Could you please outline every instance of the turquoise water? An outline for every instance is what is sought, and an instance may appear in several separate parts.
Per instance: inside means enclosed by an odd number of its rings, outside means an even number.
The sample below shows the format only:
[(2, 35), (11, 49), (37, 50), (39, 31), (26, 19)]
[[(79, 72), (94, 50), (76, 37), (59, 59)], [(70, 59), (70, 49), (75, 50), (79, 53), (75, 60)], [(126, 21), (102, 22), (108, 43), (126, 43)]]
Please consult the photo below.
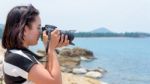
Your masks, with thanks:
[[(86, 48), (94, 52), (94, 54), (97, 59), (93, 61), (89, 62), (82, 62), (81, 66), (89, 68), (92, 68), (101, 67), (107, 70), (108, 71), (101, 80), (102, 80), (109, 83), (110, 84), (149, 84), (150, 82), (150, 42), (150, 38), (76, 38), (74, 41), (75, 45), (84, 48)], [(35, 50), (37, 49), (35, 48), (43, 48), (42, 44), (43, 43), (39, 42), (39, 45), (30, 49)]]

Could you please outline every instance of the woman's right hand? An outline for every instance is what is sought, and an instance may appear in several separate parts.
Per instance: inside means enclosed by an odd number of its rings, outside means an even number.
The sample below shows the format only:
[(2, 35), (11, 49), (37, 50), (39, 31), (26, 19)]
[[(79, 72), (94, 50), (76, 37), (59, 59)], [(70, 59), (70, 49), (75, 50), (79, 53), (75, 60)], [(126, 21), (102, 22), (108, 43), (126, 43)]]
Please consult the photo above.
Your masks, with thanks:
[(60, 31), (57, 29), (55, 29), (55, 30), (51, 32), (50, 43), (49, 44), (49, 48), (50, 50), (54, 50), (57, 46), (59, 42), (60, 38)]
[[(57, 29), (56, 29), (52, 31), (50, 37), (51, 35), (50, 39), (48, 49), (54, 50), (57, 46), (59, 42), (60, 36), (60, 31)], [(47, 46), (48, 38), (48, 34), (47, 36), (46, 31), (44, 31), (43, 34), (43, 42), (46, 49)]]

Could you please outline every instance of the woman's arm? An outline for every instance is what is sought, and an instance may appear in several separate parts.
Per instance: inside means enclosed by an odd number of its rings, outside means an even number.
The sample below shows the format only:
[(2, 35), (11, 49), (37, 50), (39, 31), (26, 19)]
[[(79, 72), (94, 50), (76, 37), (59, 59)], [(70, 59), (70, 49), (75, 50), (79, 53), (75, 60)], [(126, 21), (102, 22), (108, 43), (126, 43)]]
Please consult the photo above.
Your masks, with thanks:
[(37, 84), (62, 84), (62, 81), (60, 68), (57, 57), (55, 50), (56, 47), (58, 47), (66, 45), (70, 44), (69, 43), (69, 41), (68, 41), (66, 36), (64, 43), (62, 39), (59, 43), (60, 35), (58, 30), (54, 30), (51, 34), (51, 39), (49, 44), (48, 55), (48, 62), (46, 64), (46, 70), (44, 66), (43, 68), (43, 65), (39, 64), (35, 64), (31, 69), (29, 73), (29, 76), (28, 76), (30, 80), (34, 81)]
[(46, 64), (46, 68), (49, 72), (51, 74), (52, 78), (57, 79), (57, 83), (55, 84), (62, 84), (61, 73), (60, 67), (57, 57), (55, 50), (51, 49), (49, 49), (48, 53), (49, 51), (48, 55), (48, 59), (47, 57), (48, 61)]
[(47, 64), (48, 66), (46, 70), (45, 67), (41, 64), (37, 64), (33, 65), (33, 66), (29, 72), (29, 76), (28, 74), (29, 80), (31, 80), (36, 84), (62, 84), (61, 74), (60, 70), (60, 66), (59, 66), (57, 58), (55, 52), (51, 53), (53, 54), (49, 54), (50, 57), (48, 63)]

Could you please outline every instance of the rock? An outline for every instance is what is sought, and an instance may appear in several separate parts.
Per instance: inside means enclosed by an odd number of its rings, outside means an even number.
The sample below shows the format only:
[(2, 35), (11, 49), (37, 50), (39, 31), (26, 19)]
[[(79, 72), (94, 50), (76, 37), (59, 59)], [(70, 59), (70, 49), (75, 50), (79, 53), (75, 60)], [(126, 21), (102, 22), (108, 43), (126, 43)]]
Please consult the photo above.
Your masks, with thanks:
[(85, 61), (90, 60), (82, 56), (79, 58), (83, 61)]
[(95, 78), (101, 78), (102, 77), (102, 73), (95, 71), (89, 71), (91, 72), (87, 72), (85, 75), (86, 77)]
[(84, 68), (74, 68), (72, 72), (75, 74), (83, 74), (87, 73), (87, 70)]
[(71, 55), (76, 56), (82, 56), (88, 59), (90, 59), (94, 57), (93, 54), (93, 52), (89, 50), (77, 47), (76, 47), (72, 49), (72, 53), (74, 53)]
[(47, 57), (45, 56), (40, 59), (38, 60), (43, 64), (45, 64), (47, 61)]
[[(46, 52), (45, 49), (41, 49), (37, 50), (36, 54), (43, 57), (44, 56), (46, 56)], [(56, 49), (55, 50), (58, 55), (60, 51), (61, 50)]]
[(76, 67), (80, 64), (81, 59), (84, 60), (88, 60), (92, 58), (94, 58), (93, 53), (90, 51), (82, 48), (76, 47), (72, 49), (70, 48), (65, 48), (59, 49), (58, 60), (59, 58), (60, 65), (67, 68), (72, 69)]
[(47, 56), (42, 53), (36, 52), (35, 54), (41, 57)]
[(72, 50), (69, 48), (64, 48), (60, 51), (59, 55), (62, 56), (70, 56), (68, 57), (72, 56)]
[(63, 56), (59, 56), (58, 59), (61, 66), (72, 69), (75, 67), (77, 67), (80, 63), (80, 57), (73, 57)]
[[(66, 71), (69, 72), (70, 72), (70, 68), (72, 72), (72, 69), (80, 64), (80, 57), (72, 57), (72, 50), (69, 48), (64, 48), (62, 49), (57, 49), (57, 53), (60, 53), (58, 55), (58, 59), (61, 66), (68, 68), (69, 70)], [(46, 54), (44, 50), (39, 50), (37, 51), (38, 55), (42, 56), (41, 55), (45, 56), (44, 55)], [(43, 63), (44, 63), (46, 59), (45, 58), (44, 56), (43, 59), (39, 60)]]
[(88, 69), (88, 71), (96, 71), (101, 73), (105, 73), (108, 72), (104, 69), (100, 67), (99, 67), (95, 69)]
[(38, 56), (42, 56), (42, 57), (46, 56), (46, 53), (44, 49), (39, 49), (39, 51), (38, 49), (36, 53)]
[(72, 69), (61, 66), (61, 71), (63, 72), (72, 73)]
[(97, 58), (91, 57), (92, 58), (87, 58), (83, 56), (80, 56), (81, 61), (91, 61), (95, 59)]
[(99, 67), (93, 71), (97, 71), (102, 73), (104, 73), (108, 72), (104, 69)]
[(63, 56), (76, 57), (81, 57), (81, 59), (85, 60), (89, 59), (93, 59), (94, 58), (93, 53), (92, 51), (85, 49), (77, 47), (76, 47), (72, 49), (70, 48), (64, 48), (60, 50), (59, 51), (59, 55)]

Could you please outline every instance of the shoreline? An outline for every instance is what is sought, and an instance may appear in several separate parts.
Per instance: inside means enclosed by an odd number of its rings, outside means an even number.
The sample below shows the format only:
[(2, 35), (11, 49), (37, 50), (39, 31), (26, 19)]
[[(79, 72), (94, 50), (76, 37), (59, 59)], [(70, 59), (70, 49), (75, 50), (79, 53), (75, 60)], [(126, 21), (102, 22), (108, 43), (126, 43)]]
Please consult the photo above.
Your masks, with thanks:
[(75, 37), (75, 38), (79, 39), (77, 38), (83, 38), (83, 39), (87, 38), (85, 39), (90, 38), (95, 38), (93, 39), (98, 38), (103, 38), (101, 39), (105, 38), (103, 39), (112, 38), (136, 38), (134, 39), (143, 38), (150, 38), (150, 37)]

